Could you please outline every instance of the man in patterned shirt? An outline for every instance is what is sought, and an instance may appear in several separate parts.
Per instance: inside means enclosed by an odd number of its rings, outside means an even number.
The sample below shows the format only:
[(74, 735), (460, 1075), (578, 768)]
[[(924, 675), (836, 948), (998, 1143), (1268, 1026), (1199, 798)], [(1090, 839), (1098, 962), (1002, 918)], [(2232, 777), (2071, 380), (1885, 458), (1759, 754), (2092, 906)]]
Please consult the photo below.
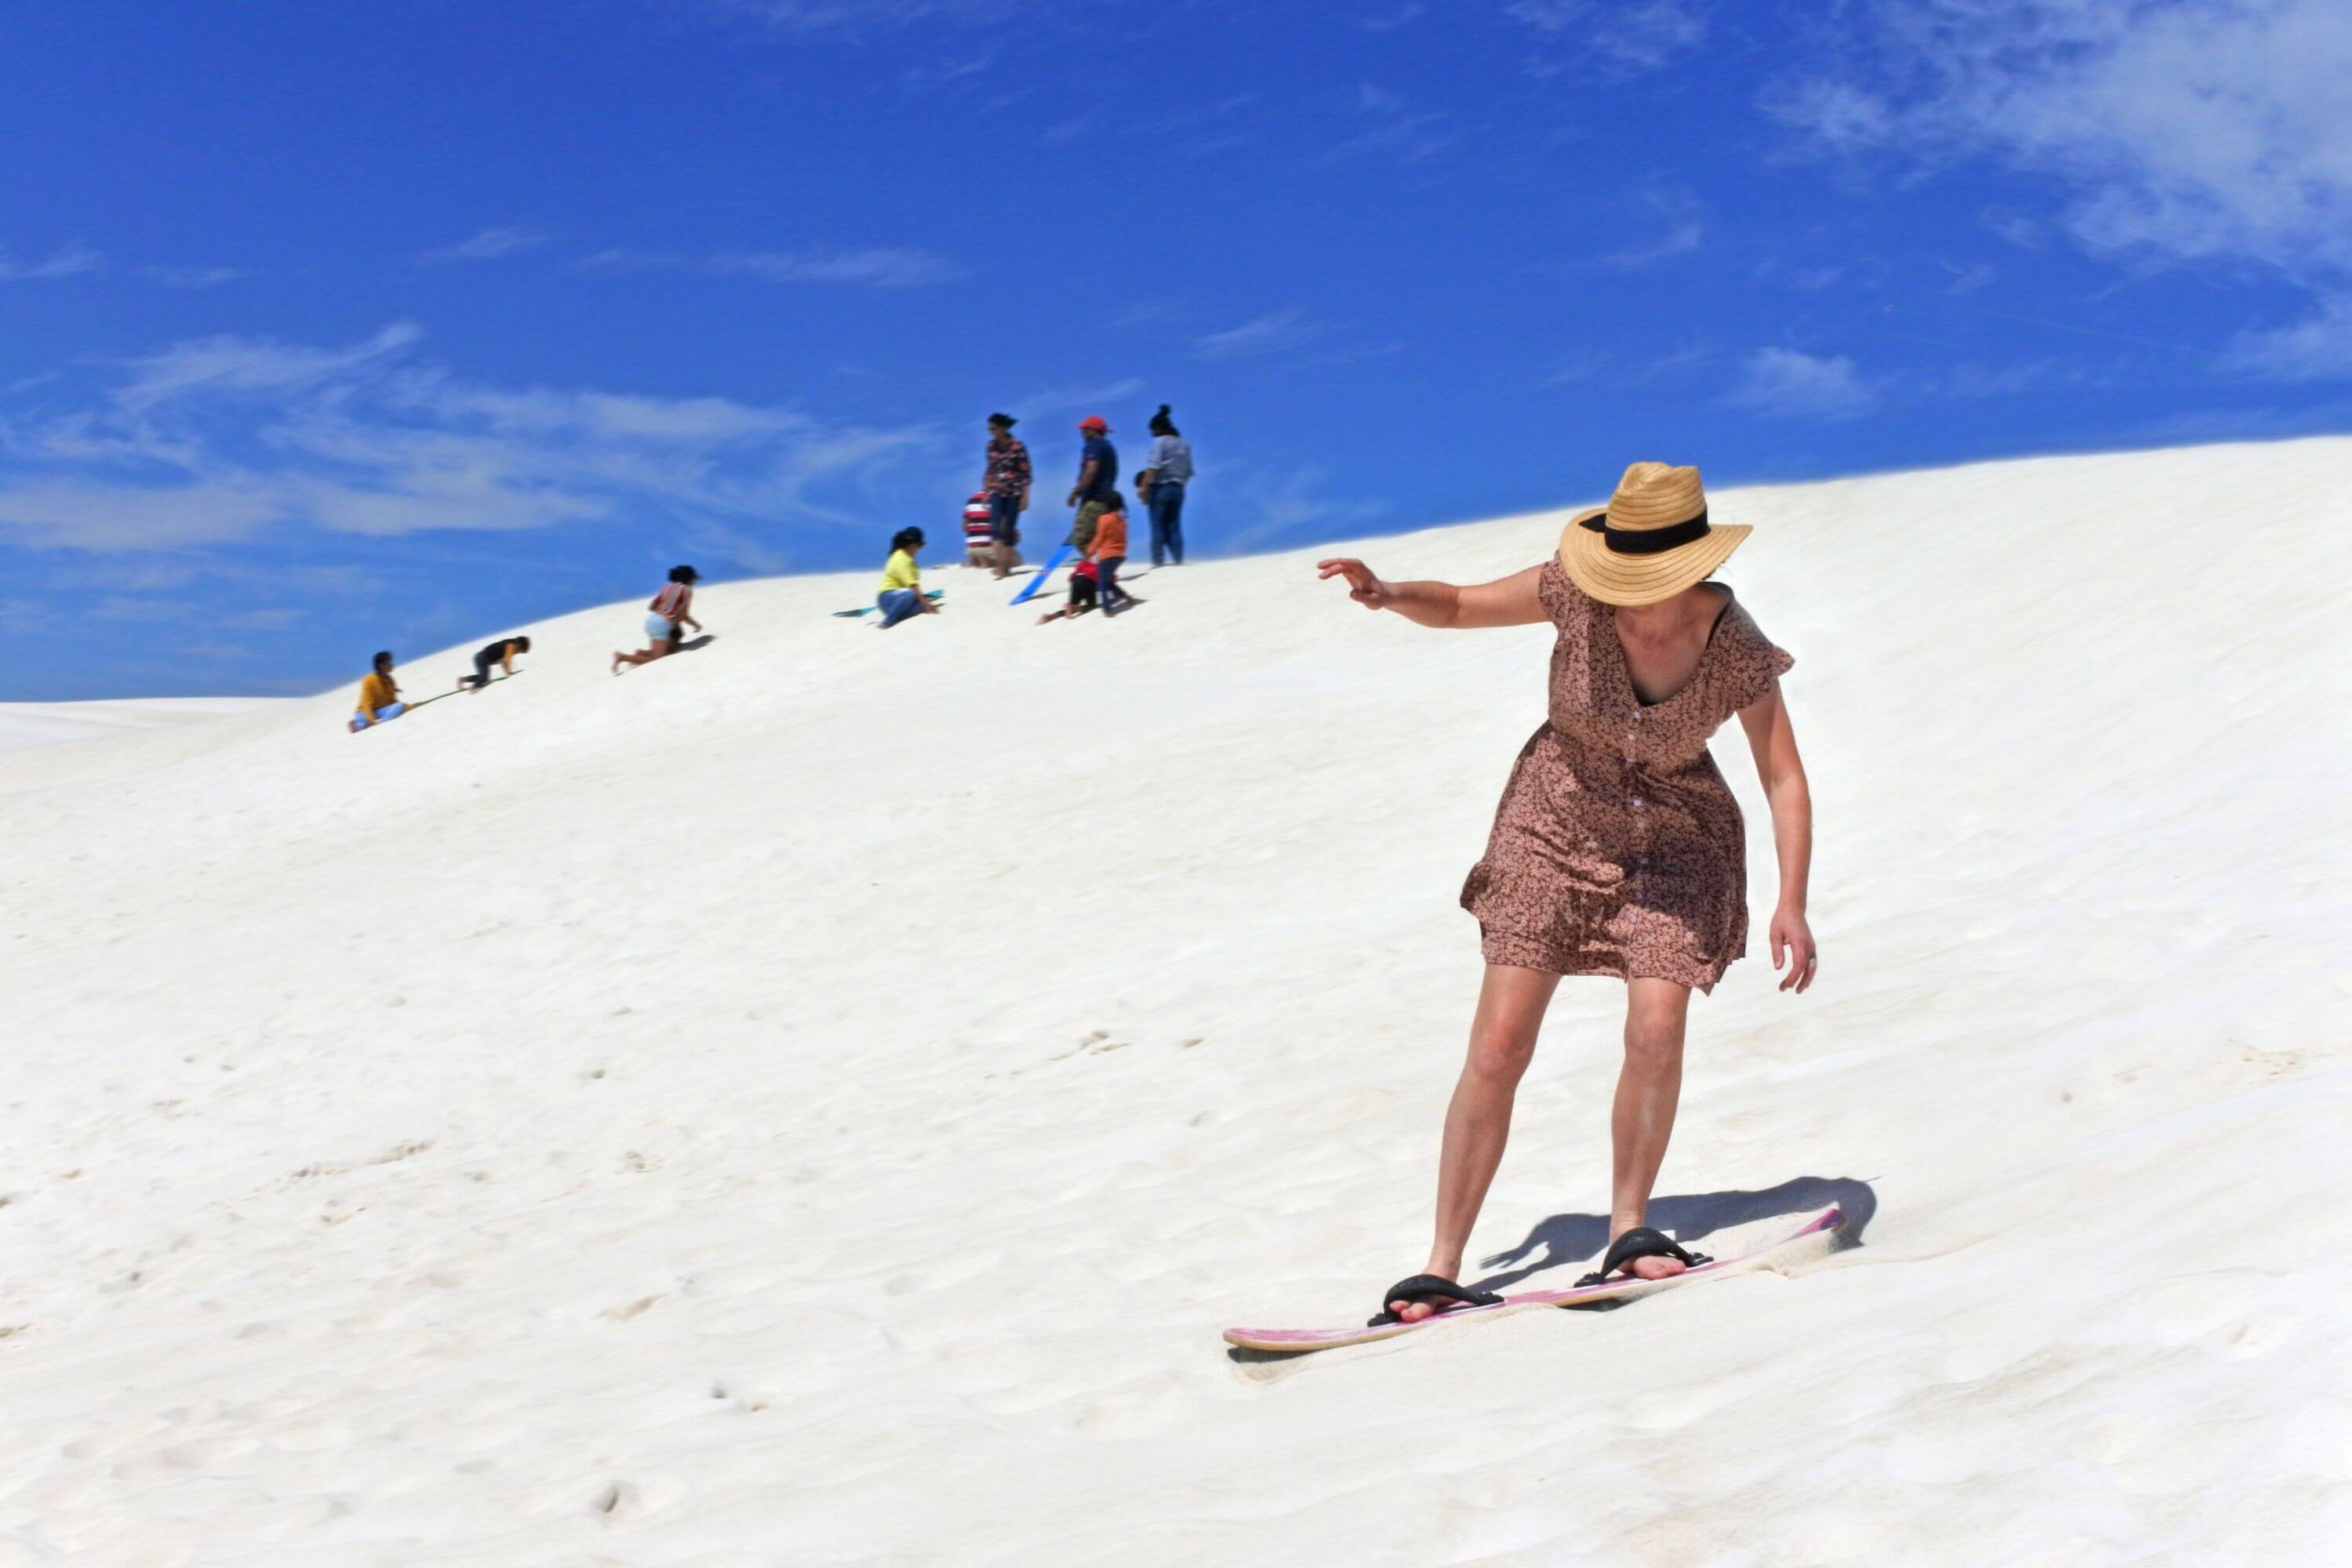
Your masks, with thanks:
[(989, 416), (990, 440), (986, 451), (982, 490), (988, 500), (992, 539), (995, 547), (994, 577), (1004, 578), (1017, 560), (1014, 548), (1019, 542), (1018, 518), (1028, 508), (1032, 477), (1031, 462), (1024, 445), (1010, 434), (1016, 418), (1002, 412)]

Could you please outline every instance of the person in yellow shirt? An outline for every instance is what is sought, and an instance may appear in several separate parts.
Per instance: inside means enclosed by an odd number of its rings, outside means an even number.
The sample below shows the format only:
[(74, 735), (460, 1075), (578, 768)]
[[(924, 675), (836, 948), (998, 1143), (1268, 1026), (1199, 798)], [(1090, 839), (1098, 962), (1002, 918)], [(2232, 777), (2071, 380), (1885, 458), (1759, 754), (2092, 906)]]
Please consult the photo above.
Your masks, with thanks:
[(357, 708), (352, 717), (349, 728), (355, 732), (394, 719), (405, 711), (407, 705), (400, 697), (394, 673), (394, 659), (391, 651), (381, 651), (374, 655), (372, 672), (363, 678)]
[(922, 530), (909, 527), (895, 534), (876, 601), (881, 615), (880, 625), (885, 630), (918, 614), (940, 614), (938, 605), (923, 595), (915, 554), (926, 542)]

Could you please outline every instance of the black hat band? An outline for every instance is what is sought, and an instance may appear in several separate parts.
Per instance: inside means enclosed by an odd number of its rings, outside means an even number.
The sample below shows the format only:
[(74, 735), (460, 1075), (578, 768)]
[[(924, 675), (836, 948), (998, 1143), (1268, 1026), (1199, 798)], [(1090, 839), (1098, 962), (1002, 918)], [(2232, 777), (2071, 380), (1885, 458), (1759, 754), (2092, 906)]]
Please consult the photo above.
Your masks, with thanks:
[(1608, 526), (1605, 511), (1582, 521), (1582, 527), (1603, 535), (1607, 549), (1615, 554), (1638, 556), (1661, 553), (1706, 536), (1710, 531), (1706, 511), (1703, 510), (1698, 515), (1685, 521), (1657, 529), (1643, 530), (1618, 529)]

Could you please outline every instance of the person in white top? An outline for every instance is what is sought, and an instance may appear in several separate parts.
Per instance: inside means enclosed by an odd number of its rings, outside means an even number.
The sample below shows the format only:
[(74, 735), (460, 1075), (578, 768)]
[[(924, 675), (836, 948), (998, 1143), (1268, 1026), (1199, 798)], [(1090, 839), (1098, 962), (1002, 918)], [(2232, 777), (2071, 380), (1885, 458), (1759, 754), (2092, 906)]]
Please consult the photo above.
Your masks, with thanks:
[(1162, 404), (1150, 420), (1150, 428), (1153, 437), (1146, 468), (1138, 477), (1138, 486), (1148, 504), (1150, 525), (1151, 559), (1155, 566), (1183, 562), (1183, 548), (1181, 520), (1186, 490), (1194, 472), (1191, 447), (1172, 422), (1170, 405)]

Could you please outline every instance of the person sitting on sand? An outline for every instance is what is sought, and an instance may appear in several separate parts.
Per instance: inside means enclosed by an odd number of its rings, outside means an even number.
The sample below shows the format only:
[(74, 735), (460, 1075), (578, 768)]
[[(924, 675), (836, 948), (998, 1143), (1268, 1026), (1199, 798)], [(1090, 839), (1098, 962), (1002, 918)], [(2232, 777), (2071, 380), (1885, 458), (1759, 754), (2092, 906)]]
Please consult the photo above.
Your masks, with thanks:
[(634, 653), (614, 652), (610, 671), (616, 676), (625, 666), (633, 668), (677, 652), (680, 645), (683, 626), (691, 626), (698, 634), (704, 627), (690, 615), (694, 587), (699, 577), (696, 567), (682, 563), (671, 569), (667, 584), (650, 601), (645, 625), (649, 647)]
[(1040, 616), (1036, 624), (1040, 626), (1057, 620), (1076, 618), (1097, 607), (1097, 569), (1093, 561), (1081, 561), (1074, 567), (1065, 608)]
[(394, 658), (389, 650), (374, 654), (372, 671), (363, 679), (356, 709), (348, 726), (354, 732), (393, 720), (406, 711), (407, 706), (401, 699), (394, 673)]
[(1374, 1325), (1500, 1300), (1458, 1283), (1465, 1246), (1506, 1145), (1515, 1093), (1559, 977), (1593, 974), (1625, 984), (1624, 1057), (1613, 1100), (1611, 1240), (1592, 1283), (1623, 1270), (1643, 1279), (1669, 1277), (1703, 1259), (1645, 1225), (1646, 1210), (1675, 1122), (1691, 990), (1708, 992), (1745, 948), (1748, 928), (1741, 815), (1706, 747), (1708, 735), (1736, 712), (1746, 732), (1771, 812), (1781, 886), (1769, 936), (1775, 969), (1789, 964), (1780, 990), (1804, 992), (1817, 974), (1818, 951), (1805, 915), (1812, 824), (1809, 789), (1778, 679), (1794, 661), (1767, 638), (1727, 587), (1706, 581), (1751, 530), (1710, 522), (1698, 470), (1646, 462), (1629, 467), (1606, 508), (1571, 520), (1553, 560), (1491, 584), (1386, 583), (1352, 557), (1321, 561), (1321, 578), (1344, 577), (1356, 602), (1437, 628), (1555, 624), (1548, 721), (1518, 753), (1483, 858), (1470, 872), (1461, 901), (1479, 921), (1486, 967), (1465, 1063), (1444, 1120), (1433, 1247), (1423, 1271), (1389, 1288)]
[(877, 594), (877, 604), (881, 613), (880, 626), (886, 630), (919, 614), (940, 614), (938, 605), (923, 595), (916, 555), (927, 541), (919, 528), (906, 528), (893, 536), (889, 555)]
[(458, 678), (457, 688), (478, 692), (485, 688), (492, 679), (489, 670), (493, 664), (499, 665), (507, 677), (514, 674), (514, 656), (530, 650), (531, 644), (527, 635), (499, 640), (486, 646), (473, 657), (473, 674)]
[(1123, 606), (1141, 603), (1117, 584), (1117, 573), (1127, 556), (1128, 529), (1123, 499), (1115, 489), (1108, 493), (1094, 531), (1090, 558), (1096, 569), (1096, 597), (1107, 618)]

